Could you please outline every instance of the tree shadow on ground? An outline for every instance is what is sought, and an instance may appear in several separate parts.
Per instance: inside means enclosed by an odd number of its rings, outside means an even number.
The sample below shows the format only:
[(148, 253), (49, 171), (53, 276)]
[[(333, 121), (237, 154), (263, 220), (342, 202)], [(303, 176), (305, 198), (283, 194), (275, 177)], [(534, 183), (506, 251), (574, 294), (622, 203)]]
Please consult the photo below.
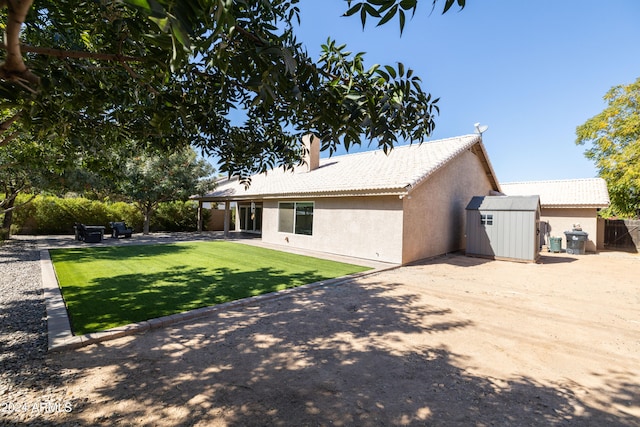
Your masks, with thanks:
[(117, 261), (126, 258), (147, 257), (167, 255), (176, 255), (188, 249), (187, 247), (171, 243), (153, 244), (122, 246), (103, 246), (50, 249), (51, 258), (58, 262), (75, 262), (92, 261), (96, 259)]
[(246, 298), (261, 295), (332, 278), (315, 270), (311, 270), (294, 273), (267, 267), (249, 271), (241, 271), (224, 267), (212, 269), (178, 266), (158, 273), (148, 274), (141, 273), (127, 274), (98, 279), (89, 284), (77, 286), (68, 285), (62, 290), (68, 305), (70, 319), (74, 332), (85, 333), (103, 330), (113, 326), (119, 326)]
[[(59, 420), (84, 425), (139, 424), (156, 425), (372, 425), (558, 425), (562, 424), (638, 426), (638, 419), (623, 411), (601, 409), (574, 391), (571, 384), (544, 384), (533, 378), (519, 377), (507, 380), (477, 375), (464, 367), (470, 364), (464, 357), (430, 339), (446, 333), (471, 332), (476, 325), (448, 308), (430, 304), (412, 293), (391, 293), (399, 284), (351, 282), (340, 286), (328, 286), (279, 299), (220, 312), (198, 321), (53, 356), (64, 369), (73, 370), (84, 382), (93, 371), (110, 372), (109, 381), (81, 388), (87, 394), (73, 397), (74, 410)], [(636, 385), (624, 380), (625, 372), (611, 378), (606, 398), (620, 406), (638, 405), (639, 392)]]

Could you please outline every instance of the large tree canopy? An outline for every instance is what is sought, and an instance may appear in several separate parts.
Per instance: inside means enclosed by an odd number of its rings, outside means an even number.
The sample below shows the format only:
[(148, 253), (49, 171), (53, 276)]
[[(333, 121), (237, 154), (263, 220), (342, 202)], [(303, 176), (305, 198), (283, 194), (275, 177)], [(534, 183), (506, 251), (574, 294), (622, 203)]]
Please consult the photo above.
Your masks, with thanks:
[(585, 156), (594, 161), (598, 168), (600, 177), (607, 181), (611, 202), (611, 207), (614, 214), (625, 216), (639, 215), (640, 209), (640, 78), (631, 84), (615, 86), (603, 97), (608, 105), (602, 112), (588, 120), (582, 125), (577, 128), (577, 144), (586, 144), (591, 146), (585, 152)]
[[(328, 40), (319, 59), (311, 59), (294, 33), (301, 17), (295, 0), (204, 0), (196, 2), (159, 0), (55, 0), (0, 0), (0, 23), (6, 35), (3, 47), (6, 54), (0, 69), (0, 95), (3, 99), (0, 146), (6, 145), (21, 132), (28, 132), (32, 138), (62, 141), (77, 149), (97, 154), (122, 140), (136, 140), (155, 147), (179, 147), (191, 144), (221, 159), (222, 171), (245, 176), (279, 165), (291, 166), (300, 160), (300, 135), (313, 131), (322, 141), (324, 149), (333, 152), (338, 144), (353, 145), (365, 138), (388, 150), (399, 140), (422, 141), (435, 128), (434, 115), (438, 113), (437, 100), (422, 89), (420, 79), (402, 64), (365, 67), (362, 54), (348, 52), (345, 45)], [(403, 30), (407, 16), (417, 11), (418, 0), (366, 0), (346, 2), (346, 15), (359, 14), (363, 27), (369, 18), (381, 26), (396, 18)], [(456, 4), (462, 8), (465, 0), (443, 0), (443, 14)], [(240, 111), (242, 120), (232, 119), (234, 110)], [(432, 0), (431, 11), (439, 1)]]
[(167, 156), (159, 153), (135, 156), (125, 161), (122, 167), (121, 177), (117, 183), (119, 189), (118, 193), (124, 196), (126, 200), (133, 203), (143, 215), (144, 219), (143, 233), (148, 235), (149, 231), (150, 218), (161, 202), (181, 200), (185, 201), (194, 194), (204, 194), (212, 189), (214, 182), (212, 177), (213, 169), (211, 165), (202, 159), (198, 159), (195, 152), (189, 147), (175, 152)]

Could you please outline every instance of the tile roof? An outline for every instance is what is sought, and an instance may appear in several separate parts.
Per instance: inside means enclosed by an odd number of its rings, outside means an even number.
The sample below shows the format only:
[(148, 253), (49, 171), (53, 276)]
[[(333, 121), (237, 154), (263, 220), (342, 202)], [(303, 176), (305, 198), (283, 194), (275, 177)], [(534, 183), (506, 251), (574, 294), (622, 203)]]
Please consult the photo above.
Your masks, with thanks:
[[(215, 191), (197, 199), (204, 200), (218, 200), (227, 198), (240, 199), (278, 197), (350, 195), (407, 194), (410, 189), (458, 155), (476, 144), (480, 145), (486, 158), (480, 136), (475, 134), (393, 148), (387, 155), (381, 150), (372, 151), (320, 159), (320, 165), (317, 169), (307, 172), (305, 167), (298, 167), (293, 171), (286, 171), (281, 168), (271, 170), (266, 173), (252, 176), (251, 185), (247, 188), (235, 178), (220, 181)], [(487, 158), (487, 168), (491, 168)]]
[(606, 183), (602, 178), (589, 178), (587, 179), (557, 180), (504, 183), (501, 184), (502, 192), (508, 195), (540, 195), (540, 202), (542, 207), (586, 207), (601, 208), (609, 206), (609, 196)]

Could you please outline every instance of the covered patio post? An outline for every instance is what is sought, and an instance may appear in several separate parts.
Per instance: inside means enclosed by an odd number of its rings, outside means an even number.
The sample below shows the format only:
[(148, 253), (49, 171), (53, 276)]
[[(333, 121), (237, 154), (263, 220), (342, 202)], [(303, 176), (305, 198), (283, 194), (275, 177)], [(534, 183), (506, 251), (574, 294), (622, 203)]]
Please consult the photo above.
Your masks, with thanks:
[(200, 199), (198, 202), (197, 219), (197, 231), (202, 233), (203, 229), (203, 213), (202, 211), (203, 207), (203, 203)]
[(230, 200), (227, 199), (225, 202), (224, 217), (224, 237), (227, 238), (229, 237), (230, 229)]

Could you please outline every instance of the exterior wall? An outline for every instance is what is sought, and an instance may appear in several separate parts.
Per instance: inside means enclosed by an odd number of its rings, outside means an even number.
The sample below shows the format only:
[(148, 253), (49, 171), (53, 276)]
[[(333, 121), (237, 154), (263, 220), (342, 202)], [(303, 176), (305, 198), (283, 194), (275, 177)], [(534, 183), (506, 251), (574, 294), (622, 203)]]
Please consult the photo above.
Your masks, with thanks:
[(599, 230), (598, 232), (597, 209), (593, 208), (548, 208), (542, 207), (541, 221), (545, 221), (549, 223), (550, 227), (549, 237), (562, 237), (562, 247), (566, 250), (566, 240), (565, 231), (571, 231), (574, 224), (580, 223), (583, 231), (588, 232), (588, 239), (585, 246), (586, 252), (594, 252), (598, 249), (596, 245), (598, 238)]
[(404, 242), (402, 262), (407, 263), (466, 248), (465, 247), (466, 206), (473, 196), (488, 195), (493, 188), (480, 159), (470, 151), (466, 151), (439, 170), (413, 190), (408, 197), (404, 197), (404, 223), (403, 236)]
[[(497, 258), (527, 261), (534, 261), (538, 258), (539, 252), (538, 248), (539, 242), (537, 231), (538, 211), (505, 211), (483, 210), (468, 210), (467, 215), (467, 254), (493, 258)], [(492, 225), (481, 225), (480, 215), (492, 215)]]
[(392, 263), (402, 263), (402, 201), (396, 196), (381, 197), (321, 198), (314, 199), (286, 200), (287, 201), (314, 202), (313, 234), (309, 236), (278, 232), (278, 200), (265, 200), (263, 204), (263, 221), (262, 240), (269, 243), (284, 245), (289, 245), (294, 247)]

